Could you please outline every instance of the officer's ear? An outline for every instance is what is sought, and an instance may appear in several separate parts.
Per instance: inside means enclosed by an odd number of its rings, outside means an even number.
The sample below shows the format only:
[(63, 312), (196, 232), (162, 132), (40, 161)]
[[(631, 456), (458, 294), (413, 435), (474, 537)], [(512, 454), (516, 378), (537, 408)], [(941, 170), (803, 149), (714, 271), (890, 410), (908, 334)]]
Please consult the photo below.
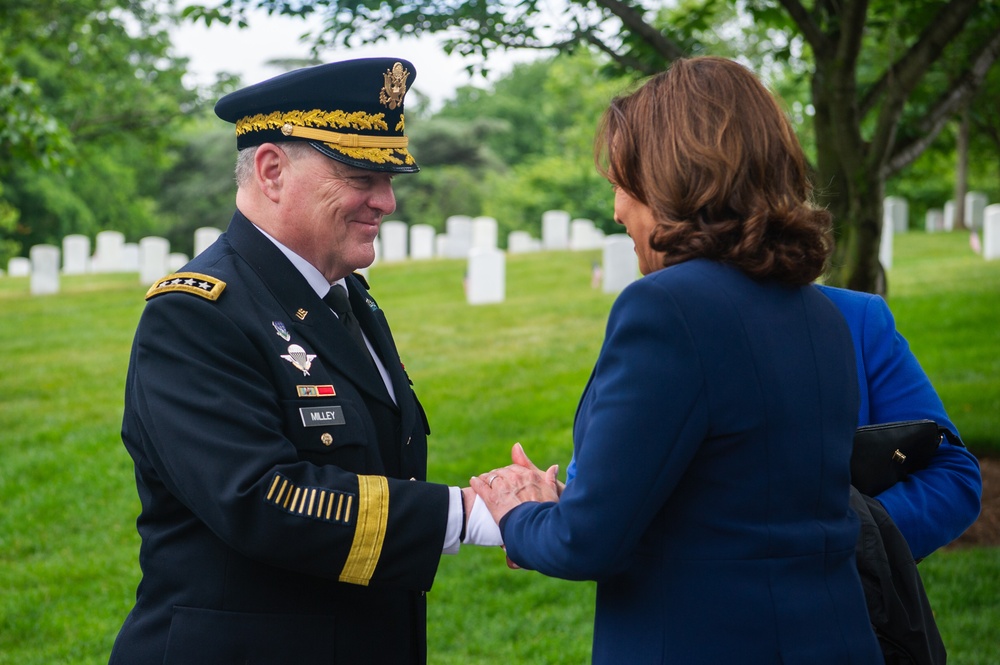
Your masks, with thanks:
[(267, 198), (276, 203), (280, 197), (280, 191), (285, 181), (290, 161), (288, 155), (279, 147), (272, 143), (264, 143), (257, 147), (254, 160), (255, 174), (255, 179), (259, 189)]

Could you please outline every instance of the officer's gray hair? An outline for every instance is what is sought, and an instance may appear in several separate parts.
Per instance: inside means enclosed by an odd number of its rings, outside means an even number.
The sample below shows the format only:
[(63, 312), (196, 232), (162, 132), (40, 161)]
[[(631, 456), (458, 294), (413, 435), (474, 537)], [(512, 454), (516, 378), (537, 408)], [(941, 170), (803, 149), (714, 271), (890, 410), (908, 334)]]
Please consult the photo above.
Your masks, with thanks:
[[(257, 150), (257, 146), (251, 146), (238, 151), (235, 169), (235, 180), (238, 187), (248, 186), (253, 181), (255, 155)], [(305, 155), (307, 151), (312, 152), (313, 148), (304, 142), (283, 142), (279, 144), (281, 148), (292, 160)]]

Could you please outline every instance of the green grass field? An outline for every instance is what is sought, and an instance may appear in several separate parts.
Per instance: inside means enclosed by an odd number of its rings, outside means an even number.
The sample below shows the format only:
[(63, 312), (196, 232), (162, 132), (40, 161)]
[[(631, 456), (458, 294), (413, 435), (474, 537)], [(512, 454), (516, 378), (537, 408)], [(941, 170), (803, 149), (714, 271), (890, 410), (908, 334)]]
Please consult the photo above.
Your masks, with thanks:
[[(92, 664), (106, 662), (115, 634), (131, 605), (138, 580), (136, 518), (138, 509), (131, 464), (118, 436), (130, 339), (142, 309), (144, 289), (133, 275), (63, 277), (60, 295), (30, 298), (27, 278), (0, 278), (0, 645), (0, 665)], [(598, 252), (510, 255), (507, 264), (507, 299), (503, 304), (469, 307), (463, 301), (461, 261), (429, 261), (377, 266), (370, 271), (373, 292), (390, 319), (405, 365), (428, 412), (432, 425), (430, 478), (443, 483), (466, 485), (469, 475), (506, 462), (511, 444), (520, 440), (538, 464), (567, 463), (571, 450), (571, 427), (576, 404), (599, 348), (612, 296), (590, 288), (590, 268)], [(966, 235), (916, 233), (897, 237), (894, 269), (889, 273), (890, 302), (900, 327), (927, 369), (970, 447), (979, 454), (1000, 456), (1000, 261), (988, 263), (969, 252)], [(458, 556), (445, 557), (429, 599), (429, 657), (431, 664), (522, 663), (589, 663), (594, 587), (589, 583), (570, 583), (506, 568), (501, 552), (465, 548)], [(1000, 663), (996, 632), (1000, 622), (1000, 549), (981, 548), (941, 551), (920, 565), (954, 665)]]

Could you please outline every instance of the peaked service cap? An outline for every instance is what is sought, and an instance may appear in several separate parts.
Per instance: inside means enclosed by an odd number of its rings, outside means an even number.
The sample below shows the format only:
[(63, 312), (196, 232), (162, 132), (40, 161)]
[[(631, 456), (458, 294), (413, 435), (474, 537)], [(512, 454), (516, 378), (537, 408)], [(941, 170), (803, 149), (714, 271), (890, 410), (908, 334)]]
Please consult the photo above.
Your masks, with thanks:
[(223, 120), (235, 123), (238, 150), (268, 142), (305, 141), (330, 158), (363, 169), (400, 173), (417, 172), (419, 168), (407, 148), (409, 139), (404, 135), (403, 103), (406, 91), (417, 75), (411, 62), (397, 58), (364, 58), (331, 63), (295, 70), (233, 92), (221, 98), (215, 106), (215, 112)]

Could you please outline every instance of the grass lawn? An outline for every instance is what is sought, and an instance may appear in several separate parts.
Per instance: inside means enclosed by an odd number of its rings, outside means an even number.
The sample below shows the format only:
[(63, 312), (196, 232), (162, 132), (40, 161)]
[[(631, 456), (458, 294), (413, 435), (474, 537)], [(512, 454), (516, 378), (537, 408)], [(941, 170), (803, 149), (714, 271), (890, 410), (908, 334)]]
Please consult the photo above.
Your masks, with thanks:
[[(31, 298), (27, 278), (0, 278), (0, 636), (0, 665), (92, 664), (106, 662), (115, 635), (132, 603), (138, 579), (136, 517), (138, 506), (130, 460), (118, 437), (130, 340), (143, 305), (144, 289), (133, 275), (63, 276), (60, 295)], [(563, 253), (508, 256), (507, 300), (500, 305), (466, 306), (461, 288), (465, 262), (436, 260), (377, 266), (370, 271), (373, 293), (389, 317), (406, 367), (427, 410), (432, 425), (430, 478), (443, 483), (466, 485), (469, 475), (506, 462), (511, 444), (520, 440), (539, 465), (569, 462), (573, 413), (601, 343), (606, 316), (614, 297), (590, 288), (590, 269), (599, 252)], [(1000, 261), (987, 263), (970, 252), (964, 234), (897, 236), (889, 299), (899, 325), (934, 381), (965, 439), (978, 454), (1000, 455)], [(592, 629), (594, 585), (548, 579), (525, 571), (508, 571), (501, 552), (466, 548), (459, 556), (445, 557), (429, 599), (429, 652), (431, 664), (520, 663), (587, 663)], [(995, 630), (1000, 624), (1000, 561), (995, 547), (940, 551), (920, 565), (954, 665), (1000, 662)]]

